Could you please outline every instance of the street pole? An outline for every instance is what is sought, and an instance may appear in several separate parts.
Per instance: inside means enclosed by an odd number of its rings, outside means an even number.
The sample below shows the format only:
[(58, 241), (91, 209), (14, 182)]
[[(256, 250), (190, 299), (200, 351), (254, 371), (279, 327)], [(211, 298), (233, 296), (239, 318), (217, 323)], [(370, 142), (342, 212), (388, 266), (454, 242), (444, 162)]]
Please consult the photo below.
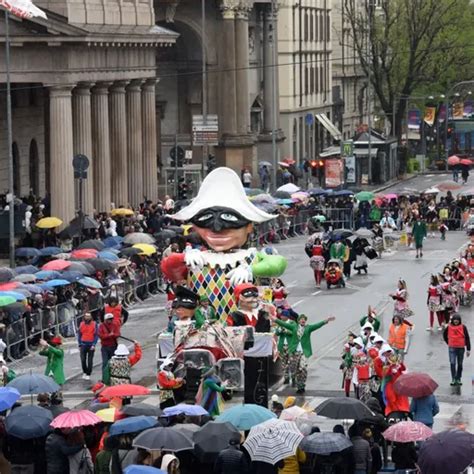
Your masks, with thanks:
[(272, 69), (272, 103), (273, 101), (272, 126), (272, 179), (273, 191), (276, 191), (277, 187), (276, 181), (278, 160), (277, 151), (276, 138), (277, 120), (276, 115), (277, 105), (276, 82), (276, 61), (277, 57), (276, 32), (275, 9), (274, 0), (271, 0), (271, 15), (272, 33), (271, 37), (272, 41), (272, 58), (273, 62)]
[(12, 117), (11, 94), (10, 69), (10, 47), (9, 24), (9, 14), (5, 9), (5, 56), (6, 78), (6, 91), (7, 113), (7, 136), (8, 158), (8, 183), (11, 200), (9, 204), (9, 261), (11, 269), (15, 267), (15, 260), (14, 256), (15, 252), (15, 243), (14, 214), (14, 203), (15, 199), (14, 192), (14, 180), (13, 157), (13, 151), (12, 147), (13, 143), (12, 134)]
[[(206, 0), (201, 0), (201, 10), (202, 36), (201, 45), (202, 67), (202, 108), (203, 122), (206, 126), (207, 122), (207, 74), (206, 41)], [(205, 175), (205, 160), (208, 156), (208, 146), (203, 144), (202, 149), (202, 162), (201, 171), (202, 175), (201, 179), (203, 179)]]
[(175, 144), (174, 148), (175, 154), (175, 160), (174, 181), (174, 185), (175, 197), (174, 195), (175, 200), (178, 200), (178, 137), (176, 133), (175, 138)]
[(368, 36), (367, 47), (367, 52), (369, 65), (368, 70), (368, 86), (367, 90), (368, 98), (368, 104), (367, 108), (368, 112), (368, 156), (369, 168), (368, 172), (369, 176), (369, 184), (372, 184), (372, 140), (371, 136), (372, 126), (372, 102), (371, 104), (372, 96), (372, 86), (371, 82), (372, 78), (371, 69), (371, 46), (372, 36), (371, 32), (372, 26), (372, 0), (369, 0), (368, 6), (369, 20)]

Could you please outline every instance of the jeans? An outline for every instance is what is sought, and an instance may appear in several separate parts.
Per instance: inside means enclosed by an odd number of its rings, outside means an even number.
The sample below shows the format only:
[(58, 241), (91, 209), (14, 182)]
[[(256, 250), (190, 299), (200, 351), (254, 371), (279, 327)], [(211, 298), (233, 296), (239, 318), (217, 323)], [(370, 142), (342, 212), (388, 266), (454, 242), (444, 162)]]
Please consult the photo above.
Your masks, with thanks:
[(90, 376), (92, 372), (93, 368), (93, 363), (94, 353), (95, 351), (91, 349), (91, 346), (88, 346), (84, 345), (80, 347), (80, 354), (82, 369), (83, 373)]
[[(457, 348), (449, 347), (449, 359), (450, 363), (451, 375), (452, 379), (461, 380), (462, 377), (463, 363), (465, 348)], [(457, 364), (457, 369), (456, 367)]]
[(12, 464), (11, 467), (11, 474), (34, 474), (34, 464), (26, 464), (22, 465), (18, 464)]
[(103, 346), (101, 347), (102, 365), (102, 371), (104, 374), (104, 371), (107, 366), (108, 362), (112, 357), (113, 356), (117, 346)]

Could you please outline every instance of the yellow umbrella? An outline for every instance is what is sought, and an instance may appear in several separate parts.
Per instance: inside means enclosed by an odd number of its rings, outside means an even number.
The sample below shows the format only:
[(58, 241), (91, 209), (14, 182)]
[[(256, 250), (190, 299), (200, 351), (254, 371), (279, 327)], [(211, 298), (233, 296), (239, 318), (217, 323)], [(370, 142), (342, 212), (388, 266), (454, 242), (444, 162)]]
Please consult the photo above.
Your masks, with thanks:
[(139, 243), (133, 245), (133, 248), (137, 248), (137, 249), (141, 250), (141, 254), (148, 256), (152, 255), (152, 254), (156, 253), (157, 250), (156, 247), (150, 244), (145, 244)]
[(103, 409), (97, 411), (96, 414), (101, 420), (107, 423), (114, 423), (117, 419), (118, 410), (114, 407), (112, 407)]
[(181, 226), (183, 229), (183, 235), (185, 236), (189, 235), (190, 230), (192, 229), (193, 225), (185, 224), (181, 225)]
[(130, 216), (134, 215), (134, 211), (130, 209), (126, 208), (116, 208), (111, 211), (111, 215), (114, 216)]
[(36, 224), (37, 228), (47, 229), (54, 228), (59, 226), (63, 224), (62, 220), (56, 217), (47, 217), (40, 219)]

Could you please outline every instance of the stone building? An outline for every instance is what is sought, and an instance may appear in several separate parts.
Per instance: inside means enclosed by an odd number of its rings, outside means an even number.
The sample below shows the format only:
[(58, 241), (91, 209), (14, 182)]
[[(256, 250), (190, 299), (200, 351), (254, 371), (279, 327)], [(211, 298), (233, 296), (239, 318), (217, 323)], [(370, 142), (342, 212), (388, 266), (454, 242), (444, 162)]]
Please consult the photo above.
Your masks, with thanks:
[[(11, 46), (11, 71), (13, 114), (13, 147), (15, 194), (25, 196), (32, 190), (38, 196), (50, 195), (51, 213), (67, 222), (73, 218), (78, 208), (72, 164), (74, 154), (85, 154), (91, 162), (85, 188), (85, 211), (109, 211), (112, 205), (136, 205), (145, 198), (157, 199), (157, 134), (155, 100), (157, 52), (174, 44), (178, 35), (155, 24), (153, 3), (141, 0), (110, 0), (106, 3), (95, 0), (39, 0), (35, 3), (46, 12), (48, 19), (10, 20)], [(6, 113), (0, 115), (0, 193), (8, 190), (7, 174)], [(0, 22), (0, 56), (1, 110), (5, 111), (5, 82), (4, 23)]]

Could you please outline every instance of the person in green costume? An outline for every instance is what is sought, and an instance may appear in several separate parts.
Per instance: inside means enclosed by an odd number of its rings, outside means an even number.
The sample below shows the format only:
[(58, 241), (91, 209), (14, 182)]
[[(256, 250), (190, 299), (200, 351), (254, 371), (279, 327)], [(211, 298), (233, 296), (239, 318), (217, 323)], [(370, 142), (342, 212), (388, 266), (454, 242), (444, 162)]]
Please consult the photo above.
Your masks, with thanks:
[(378, 333), (380, 328), (380, 321), (376, 316), (376, 312), (372, 309), (370, 305), (369, 304), (367, 315), (363, 316), (360, 320), (360, 327), (362, 327), (367, 323), (365, 322), (369, 322), (373, 327), (374, 332)]
[(290, 371), (295, 379), (297, 394), (304, 394), (307, 376), (307, 371), (308, 359), (312, 356), (311, 333), (328, 323), (335, 320), (335, 317), (329, 317), (324, 320), (317, 323), (307, 324), (307, 316), (303, 314), (299, 314), (297, 322), (291, 321), (283, 321), (274, 317), (275, 324), (288, 330), (290, 334), (288, 337), (288, 351), (290, 359)]
[(57, 384), (62, 385), (65, 383), (64, 366), (64, 350), (60, 347), (62, 343), (61, 337), (56, 336), (51, 339), (49, 343), (43, 339), (40, 340), (40, 344), (43, 348), (38, 354), (47, 358), (47, 363), (45, 371), (45, 375), (53, 378)]
[(344, 262), (346, 254), (346, 246), (342, 241), (340, 237), (338, 237), (332, 244), (330, 248), (330, 259), (335, 259), (340, 260), (342, 266), (342, 262)]
[(427, 234), (427, 229), (426, 222), (417, 214), (415, 218), (416, 219), (413, 225), (412, 232), (413, 238), (415, 242), (416, 254), (416, 258), (423, 257), (423, 241)]
[[(288, 349), (289, 339), (291, 332), (287, 329), (283, 327), (279, 326), (275, 330), (275, 334), (278, 339), (277, 346), (281, 362), (284, 379), (284, 384), (290, 384), (289, 356)], [(285, 322), (290, 320), (290, 314), (289, 310), (285, 309), (279, 309), (277, 316), (280, 320), (285, 321)]]
[(205, 295), (200, 295), (200, 306), (196, 309), (194, 314), (195, 324), (196, 329), (199, 329), (207, 322), (211, 323), (219, 319), (214, 308), (210, 303), (209, 298)]
[(204, 408), (212, 418), (220, 415), (224, 408), (224, 400), (221, 394), (227, 390), (225, 384), (217, 375), (214, 367), (208, 367), (203, 369), (202, 380), (196, 396), (196, 402)]

